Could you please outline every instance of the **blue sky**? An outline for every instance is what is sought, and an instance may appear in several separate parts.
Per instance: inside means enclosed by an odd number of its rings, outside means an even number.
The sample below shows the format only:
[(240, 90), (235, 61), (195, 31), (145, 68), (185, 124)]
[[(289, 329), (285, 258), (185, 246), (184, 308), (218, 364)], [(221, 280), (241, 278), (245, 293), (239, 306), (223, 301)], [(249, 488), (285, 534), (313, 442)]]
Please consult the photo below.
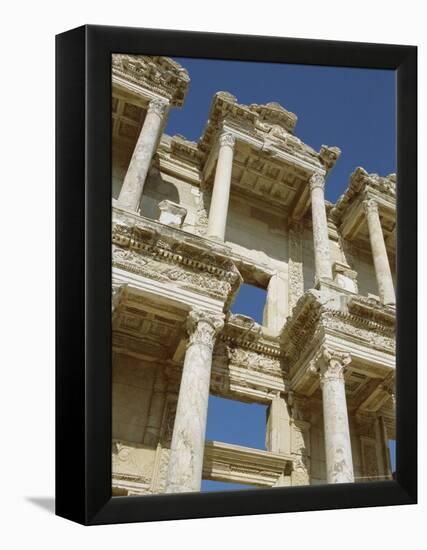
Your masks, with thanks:
[[(171, 109), (166, 132), (171, 135), (180, 134), (191, 140), (198, 141), (205, 127), (213, 96), (218, 91), (228, 91), (235, 95), (241, 104), (277, 102), (297, 115), (298, 121), (295, 132), (298, 137), (318, 151), (322, 144), (340, 147), (342, 155), (328, 178), (325, 191), (326, 198), (333, 202), (345, 191), (351, 172), (359, 165), (368, 171), (385, 175), (396, 171), (396, 96), (394, 71), (245, 62), (176, 58), (189, 72), (191, 80), (188, 94), (183, 109)], [(260, 405), (250, 405), (210, 396), (206, 438), (258, 448), (264, 448), (266, 408)], [(262, 324), (262, 310), (265, 299), (265, 291), (244, 285), (232, 307), (232, 312), (248, 314)], [(239, 489), (239, 485), (204, 481), (202, 487), (203, 491), (233, 489)]]
[(329, 177), (326, 187), (326, 197), (334, 203), (347, 186), (349, 175), (359, 165), (368, 171), (385, 175), (396, 171), (396, 113), (395, 71), (246, 62), (175, 58), (189, 72), (191, 80), (188, 94), (183, 109), (171, 109), (166, 132), (172, 135), (181, 134), (191, 140), (199, 140), (205, 126), (213, 96), (218, 91), (228, 91), (234, 94), (240, 103), (247, 104), (275, 101), (296, 114), (299, 119), (294, 134), (318, 151), (322, 144), (340, 147), (342, 155)]

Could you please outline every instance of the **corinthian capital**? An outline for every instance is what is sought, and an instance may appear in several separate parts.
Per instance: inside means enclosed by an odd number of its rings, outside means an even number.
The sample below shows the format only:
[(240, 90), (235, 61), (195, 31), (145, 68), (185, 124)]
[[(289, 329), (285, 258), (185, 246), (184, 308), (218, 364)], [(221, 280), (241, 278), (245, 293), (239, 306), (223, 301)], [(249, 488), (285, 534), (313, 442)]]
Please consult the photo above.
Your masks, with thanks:
[(325, 180), (324, 176), (317, 172), (315, 172), (310, 178), (310, 189), (312, 190), (315, 188), (321, 188), (323, 191), (325, 184)]
[(195, 308), (189, 313), (187, 320), (187, 329), (189, 336), (188, 346), (196, 344), (201, 344), (213, 349), (214, 344), (217, 333), (224, 327), (224, 315), (211, 313)]
[(221, 146), (229, 146), (233, 148), (234, 148), (235, 142), (235, 138), (232, 133), (228, 132), (224, 132), (220, 135), (219, 140), (220, 147)]
[(317, 359), (308, 369), (312, 372), (317, 372), (319, 375), (321, 384), (331, 380), (339, 380), (344, 382), (344, 374), (346, 367), (351, 363), (351, 356), (347, 353), (342, 353), (331, 350), (323, 345), (321, 353)]
[(374, 213), (378, 213), (378, 204), (376, 200), (371, 198), (363, 201), (363, 206), (366, 214)]
[(164, 100), (157, 98), (150, 101), (148, 109), (148, 113), (154, 113), (158, 115), (159, 117), (163, 117), (167, 110), (168, 106), (168, 102)]

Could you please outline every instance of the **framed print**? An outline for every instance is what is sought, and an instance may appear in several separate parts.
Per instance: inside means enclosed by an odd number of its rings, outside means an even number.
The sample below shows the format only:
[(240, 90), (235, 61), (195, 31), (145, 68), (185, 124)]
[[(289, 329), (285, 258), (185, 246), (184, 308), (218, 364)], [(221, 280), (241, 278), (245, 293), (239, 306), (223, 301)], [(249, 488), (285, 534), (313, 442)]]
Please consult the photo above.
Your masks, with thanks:
[(417, 498), (416, 418), (416, 47), (93, 26), (86, 26), (57, 35), (57, 225), (56, 514), (86, 525), (415, 503)]

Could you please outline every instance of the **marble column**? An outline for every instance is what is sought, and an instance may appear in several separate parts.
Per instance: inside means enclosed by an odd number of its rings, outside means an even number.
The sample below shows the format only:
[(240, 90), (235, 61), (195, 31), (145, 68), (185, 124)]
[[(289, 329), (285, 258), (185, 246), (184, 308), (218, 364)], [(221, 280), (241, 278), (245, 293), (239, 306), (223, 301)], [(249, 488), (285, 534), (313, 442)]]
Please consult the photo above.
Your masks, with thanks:
[(316, 283), (323, 279), (332, 279), (332, 268), (331, 264), (329, 243), (327, 219), (326, 214), (324, 194), (325, 179), (320, 173), (314, 173), (310, 179), (311, 205), (313, 228), (315, 268)]
[(377, 278), (378, 290), (381, 302), (386, 305), (392, 305), (396, 303), (395, 294), (392, 276), (387, 254), (381, 223), (379, 216), (377, 202), (373, 199), (366, 199), (363, 203), (367, 219), (370, 240), (376, 277)]
[(344, 370), (351, 360), (349, 354), (332, 351), (324, 347), (318, 364), (323, 402), (324, 431), (327, 479), (327, 483), (346, 483), (354, 481), (352, 454), (349, 425), (345, 391)]
[(206, 427), (211, 370), (213, 349), (216, 335), (223, 326), (223, 314), (212, 314), (195, 309), (190, 312), (187, 325), (189, 336), (184, 362), (176, 413), (172, 438), (166, 485), (166, 493), (172, 493), (191, 492), (200, 491), (201, 486)]
[(160, 99), (155, 99), (150, 101), (146, 116), (134, 150), (118, 199), (118, 206), (124, 208), (134, 211), (137, 211), (142, 197), (143, 189), (146, 179), (164, 123), (168, 108), (168, 102)]
[(220, 135), (219, 142), (219, 150), (214, 182), (208, 221), (207, 236), (219, 239), (223, 241), (225, 237), (226, 225), (229, 203), (235, 139), (233, 135), (229, 132), (225, 132)]

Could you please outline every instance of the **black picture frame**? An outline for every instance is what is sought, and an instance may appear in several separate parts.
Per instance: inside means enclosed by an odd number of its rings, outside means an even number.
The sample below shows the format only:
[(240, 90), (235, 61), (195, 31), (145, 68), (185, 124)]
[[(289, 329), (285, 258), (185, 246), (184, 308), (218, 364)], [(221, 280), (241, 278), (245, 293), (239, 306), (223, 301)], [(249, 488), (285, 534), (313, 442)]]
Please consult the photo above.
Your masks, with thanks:
[[(205, 33), (86, 25), (56, 36), (56, 445), (56, 514), (85, 525), (361, 507), (410, 504), (417, 503), (417, 196), (417, 47), (409, 46)], [(111, 108), (111, 53), (120, 53), (368, 68), (393, 69), (397, 71), (397, 206), (397, 436), (397, 478), (392, 481), (208, 493), (112, 498), (111, 493)]]

